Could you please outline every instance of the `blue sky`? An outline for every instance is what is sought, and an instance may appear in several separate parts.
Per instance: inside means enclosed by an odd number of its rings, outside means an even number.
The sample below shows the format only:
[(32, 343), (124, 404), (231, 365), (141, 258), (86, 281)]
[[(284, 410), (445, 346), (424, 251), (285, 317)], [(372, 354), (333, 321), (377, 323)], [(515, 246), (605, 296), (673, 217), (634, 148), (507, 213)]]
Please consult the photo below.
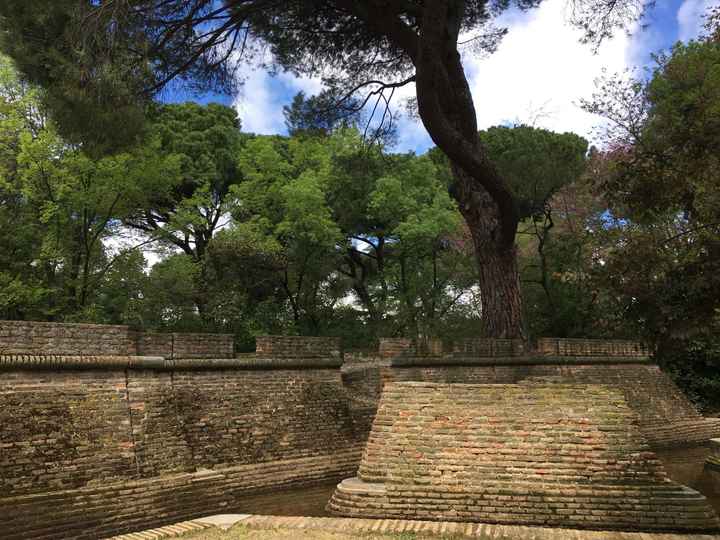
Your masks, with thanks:
[[(610, 73), (651, 65), (651, 54), (670, 47), (678, 40), (688, 40), (697, 35), (702, 23), (702, 15), (711, 5), (717, 5), (720, 0), (658, 0), (655, 8), (646, 16), (647, 29), (637, 29), (629, 36), (622, 32), (601, 47), (597, 55), (578, 42), (579, 32), (566, 24), (566, 0), (546, 0), (540, 7), (527, 13), (508, 12), (497, 22), (509, 28), (509, 33), (495, 54), (485, 59), (467, 55), (463, 60), (475, 101), (479, 127), (518, 122), (526, 122), (557, 131), (574, 131), (589, 138), (598, 120), (580, 110), (577, 103), (580, 98), (590, 96), (595, 78), (605, 69)], [(320, 82), (283, 73), (273, 77), (261, 70), (248, 70), (243, 74), (244, 84), (239, 96), (210, 94), (199, 96), (177, 88), (165, 92), (163, 100), (175, 102), (191, 100), (205, 103), (211, 100), (237, 107), (245, 131), (268, 134), (285, 132), (282, 109), (300, 89), (311, 95), (321, 89)], [(419, 121), (403, 118), (399, 125), (400, 142), (394, 150), (424, 152), (432, 143)]]

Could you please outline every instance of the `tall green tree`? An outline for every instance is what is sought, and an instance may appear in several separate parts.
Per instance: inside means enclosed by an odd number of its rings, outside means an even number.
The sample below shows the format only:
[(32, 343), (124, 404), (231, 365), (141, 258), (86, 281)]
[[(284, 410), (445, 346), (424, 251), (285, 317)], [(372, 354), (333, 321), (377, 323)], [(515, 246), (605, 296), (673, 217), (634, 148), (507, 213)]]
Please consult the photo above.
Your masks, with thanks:
[(720, 49), (717, 12), (709, 20), (706, 36), (685, 44), (679, 42), (666, 54), (659, 56), (655, 70), (646, 82), (612, 77), (603, 83), (594, 99), (586, 103), (586, 109), (603, 115), (610, 120), (610, 129), (606, 132), (608, 151), (606, 157), (608, 164), (595, 181), (609, 202), (612, 220), (608, 219), (601, 283), (616, 296), (626, 322), (657, 346), (659, 359), (667, 364), (697, 394), (709, 395), (718, 388), (717, 379), (711, 375), (720, 365), (717, 341), (720, 281), (720, 173), (718, 167), (720, 144)]
[[(558, 190), (576, 181), (584, 171), (588, 141), (573, 133), (560, 134), (530, 126), (520, 125), (492, 127), (479, 132), (478, 136), (487, 150), (488, 155), (507, 182), (516, 203), (520, 227), (520, 246), (524, 248), (527, 234), (532, 234), (534, 247), (537, 251), (537, 268), (539, 276), (535, 278), (543, 287), (549, 304), (547, 309), (553, 310), (550, 291), (549, 276), (544, 250), (548, 242), (549, 231), (554, 225), (551, 199)], [(503, 309), (502, 305), (520, 299), (510, 295), (503, 296), (502, 291), (489, 292), (484, 288), (494, 281), (490, 274), (501, 271), (501, 267), (482, 257), (483, 251), (476, 251), (479, 262), (479, 284), (483, 312)], [(445, 181), (453, 188), (451, 167), (444, 155), (434, 150), (432, 154)]]
[[(152, 140), (134, 151), (97, 158), (90, 158), (81, 147), (69, 144), (59, 136), (52, 122), (48, 122), (43, 112), (41, 92), (20, 80), (9, 63), (3, 59), (0, 123), (0, 186), (3, 196), (2, 218), (8, 221), (8, 231), (15, 227), (20, 233), (6, 237), (8, 258), (5, 266), (6, 305), (16, 304), (14, 316), (24, 316), (27, 308), (42, 297), (42, 307), (36, 305), (35, 316), (52, 317), (82, 317), (105, 275), (115, 262), (118, 249), (110, 248), (105, 242), (118, 235), (123, 215), (127, 216), (150, 190), (147, 178), (172, 170), (172, 164), (157, 156), (157, 144)], [(12, 259), (22, 262), (20, 268)]]
[(477, 279), (473, 272), (463, 274), (449, 264), (450, 238), (460, 230), (460, 217), (430, 158), (411, 155), (385, 155), (379, 147), (366, 148), (357, 130), (345, 129), (326, 137), (260, 137), (247, 144), (240, 161), (246, 181), (236, 188), (238, 205), (234, 213), (236, 220), (234, 234), (243, 236), (267, 255), (265, 261), (275, 261), (275, 271), (299, 331), (315, 333), (328, 331), (335, 312), (355, 309), (368, 335), (428, 334), (453, 306), (463, 287), (473, 286)]
[(238, 203), (234, 211), (236, 222), (235, 233), (253, 239), (259, 251), (271, 256), (298, 331), (305, 333), (318, 334), (323, 317), (340, 295), (327, 294), (339, 284), (330, 274), (335, 265), (336, 245), (341, 239), (340, 232), (325, 202), (325, 190), (331, 179), (331, 159), (324, 139), (288, 139), (260, 137), (250, 141), (240, 155), (239, 164), (246, 181), (234, 188)]
[(209, 247), (217, 231), (228, 224), (230, 219), (230, 188), (243, 180), (237, 165), (237, 157), (244, 141), (240, 131), (240, 122), (234, 109), (217, 104), (203, 106), (192, 103), (163, 105), (153, 114), (149, 137), (158, 143), (157, 154), (160, 159), (171, 160), (178, 165), (172, 169), (158, 170), (154, 177), (146, 170), (146, 181), (154, 186), (146, 192), (147, 196), (137, 210), (124, 219), (126, 225), (146, 233), (158, 241), (187, 255), (197, 267), (194, 301), (201, 317), (207, 321), (211, 318), (207, 305), (208, 291), (208, 277), (205, 263)]
[(49, 315), (46, 309), (46, 300), (51, 291), (42, 278), (42, 269), (38, 268), (36, 255), (42, 240), (42, 231), (36, 219), (36, 214), (23, 193), (23, 183), (18, 164), (22, 136), (27, 133), (39, 133), (44, 127), (46, 120), (40, 108), (37, 92), (21, 81), (8, 58), (0, 55), (0, 229), (9, 233), (0, 235), (0, 317), (10, 319), (31, 317), (42, 318)]

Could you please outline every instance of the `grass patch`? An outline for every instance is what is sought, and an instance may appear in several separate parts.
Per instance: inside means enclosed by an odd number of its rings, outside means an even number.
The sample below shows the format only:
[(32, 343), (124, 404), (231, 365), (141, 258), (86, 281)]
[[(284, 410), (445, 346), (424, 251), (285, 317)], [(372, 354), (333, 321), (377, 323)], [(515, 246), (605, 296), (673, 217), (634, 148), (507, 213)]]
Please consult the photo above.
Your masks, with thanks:
[(279, 528), (275, 529), (251, 529), (241, 524), (237, 524), (229, 530), (224, 531), (214, 528), (181, 537), (188, 540), (419, 540), (429, 538), (448, 540), (460, 538), (454, 535), (440, 535), (424, 533), (405, 532), (401, 533), (377, 533), (350, 531), (346, 533), (320, 530), (286, 529)]

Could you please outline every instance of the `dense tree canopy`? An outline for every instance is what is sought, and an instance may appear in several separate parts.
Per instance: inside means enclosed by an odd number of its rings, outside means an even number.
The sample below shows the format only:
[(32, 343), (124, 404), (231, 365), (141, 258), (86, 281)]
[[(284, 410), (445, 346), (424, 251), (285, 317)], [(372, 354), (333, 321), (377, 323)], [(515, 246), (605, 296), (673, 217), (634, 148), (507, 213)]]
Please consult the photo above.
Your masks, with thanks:
[[(0, 9), (4, 29), (2, 46), (29, 78), (47, 89), (47, 102), (71, 141), (78, 137), (98, 150), (129, 143), (139, 130), (136, 120), (144, 102), (179, 76), (201, 85), (226, 88), (234, 83), (233, 66), (255, 58), (263, 43), (269, 45), (274, 65), (295, 73), (321, 76), (339, 108), (354, 98), (361, 107), (370, 102), (372, 118), (379, 109), (382, 124), (394, 114), (388, 105), (398, 87), (415, 84), (417, 111), (433, 141), (450, 160), (453, 176), (451, 191), (467, 224), (478, 259), (482, 292), (484, 332), (497, 336), (520, 336), (523, 332), (514, 236), (521, 216), (512, 190), (477, 137), (476, 111), (461, 62), (460, 43), (471, 43), (476, 50), (492, 51), (505, 31), (491, 25), (494, 17), (512, 5), (522, 10), (537, 6), (541, 0), (435, 0), (431, 2), (323, 0), (284, 2), (273, 0), (141, 0), (123, 3), (70, 0), (28, 3), (20, 0), (9, 0)], [(589, 39), (603, 39), (615, 28), (642, 17), (643, 0), (575, 0), (574, 22), (584, 28)]]

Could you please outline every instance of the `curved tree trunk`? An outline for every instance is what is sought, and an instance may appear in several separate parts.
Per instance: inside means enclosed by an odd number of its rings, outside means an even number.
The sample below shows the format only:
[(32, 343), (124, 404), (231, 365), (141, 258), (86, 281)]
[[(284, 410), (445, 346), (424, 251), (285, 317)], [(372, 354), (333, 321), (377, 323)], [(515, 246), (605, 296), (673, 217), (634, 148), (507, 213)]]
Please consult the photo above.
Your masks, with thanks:
[[(456, 45), (460, 24), (459, 12), (453, 12), (459, 7), (451, 2), (426, 3), (425, 16), (418, 54), (416, 60), (416, 88), (420, 115), (432, 139), (450, 160), (454, 179), (450, 192), (457, 203), (472, 235), (479, 270), (478, 274), (481, 294), (483, 334), (495, 338), (524, 338), (519, 275), (516, 257), (515, 236), (519, 219), (516, 201), (507, 184), (489, 159), (479, 140), (473, 99)], [(437, 24), (436, 21), (448, 21), (448, 25)]]

